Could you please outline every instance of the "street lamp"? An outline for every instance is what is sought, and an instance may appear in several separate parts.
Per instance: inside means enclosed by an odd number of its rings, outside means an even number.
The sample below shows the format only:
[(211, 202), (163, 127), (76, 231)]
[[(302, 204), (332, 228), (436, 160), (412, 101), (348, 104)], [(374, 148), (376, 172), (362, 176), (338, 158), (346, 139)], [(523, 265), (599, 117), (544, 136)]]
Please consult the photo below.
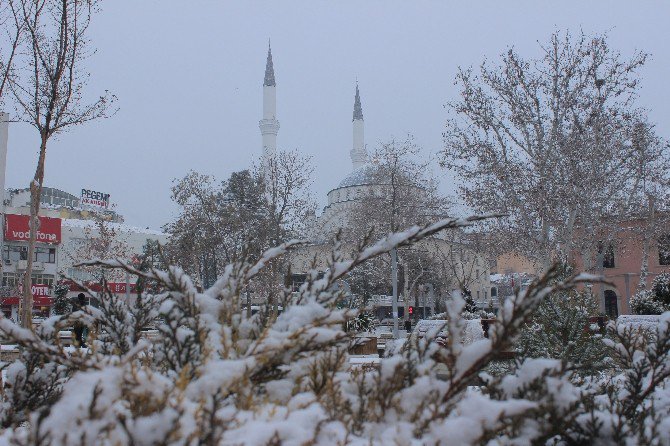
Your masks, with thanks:
[(392, 284), (393, 288), (392, 297), (392, 306), (393, 328), (393, 338), (396, 339), (398, 338), (398, 285), (397, 280), (398, 276), (397, 253), (397, 249), (395, 246), (391, 251)]

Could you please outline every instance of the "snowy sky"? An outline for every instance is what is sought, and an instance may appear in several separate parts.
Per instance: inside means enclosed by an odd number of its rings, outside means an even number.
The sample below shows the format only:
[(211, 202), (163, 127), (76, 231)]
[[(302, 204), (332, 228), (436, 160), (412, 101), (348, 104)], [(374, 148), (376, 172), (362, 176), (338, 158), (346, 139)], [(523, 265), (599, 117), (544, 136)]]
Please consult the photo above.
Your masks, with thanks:
[[(88, 91), (93, 95), (108, 88), (119, 97), (119, 111), (114, 117), (74, 129), (52, 142), (48, 150), (45, 184), (79, 195), (81, 187), (106, 192), (130, 225), (158, 227), (170, 220), (177, 210), (170, 200), (171, 181), (192, 169), (224, 179), (233, 171), (244, 169), (262, 151), (258, 124), (262, 107), (262, 86), (268, 37), (272, 38), (280, 129), (278, 141), (279, 148), (298, 149), (312, 156), (315, 164), (314, 192), (323, 207), (326, 193), (350, 171), (351, 125), (355, 79), (359, 79), (368, 147), (374, 147), (378, 142), (412, 133), (427, 152), (437, 152), (442, 146), (441, 134), (447, 114), (443, 105), (457, 94), (453, 81), (457, 66), (477, 65), (486, 57), (493, 60), (511, 44), (527, 56), (538, 54), (537, 40), (545, 41), (554, 29), (584, 30), (589, 33), (609, 31), (611, 44), (625, 55), (639, 48), (653, 54), (645, 69), (640, 103), (648, 108), (660, 134), (670, 138), (669, 37), (670, 2), (588, 1), (536, 2), (461, 2), (368, 0), (327, 2), (314, 0), (270, 2), (243, 1), (107, 0), (94, 20), (91, 36), (98, 51), (87, 63), (92, 75)], [(35, 131), (24, 124), (11, 125), (7, 187), (26, 187), (32, 176), (39, 143)], [(451, 188), (448, 176), (444, 180), (445, 189)]]

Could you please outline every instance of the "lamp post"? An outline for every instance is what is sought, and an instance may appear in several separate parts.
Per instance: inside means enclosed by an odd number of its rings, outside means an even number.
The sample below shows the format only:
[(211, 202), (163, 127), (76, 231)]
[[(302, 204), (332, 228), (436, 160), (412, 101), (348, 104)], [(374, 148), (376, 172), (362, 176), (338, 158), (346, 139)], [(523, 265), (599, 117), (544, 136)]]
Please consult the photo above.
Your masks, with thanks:
[[(596, 76), (595, 83), (597, 90), (597, 99), (598, 103), (597, 114), (595, 124), (595, 143), (600, 155), (603, 155), (600, 151), (602, 142), (602, 131), (601, 122), (603, 110), (603, 99), (601, 89), (605, 84), (605, 80)], [(607, 255), (608, 247), (604, 242), (600, 251), (597, 256), (597, 263), (598, 261), (597, 269), (598, 273), (602, 278), (604, 275), (604, 257)], [(602, 281), (599, 285), (598, 300), (600, 309), (603, 313), (606, 311), (605, 300), (605, 286)]]
[(397, 248), (394, 247), (391, 251), (391, 268), (393, 292), (392, 293), (392, 306), (393, 328), (393, 338), (396, 339), (398, 338), (398, 288), (397, 277), (398, 273), (397, 256)]

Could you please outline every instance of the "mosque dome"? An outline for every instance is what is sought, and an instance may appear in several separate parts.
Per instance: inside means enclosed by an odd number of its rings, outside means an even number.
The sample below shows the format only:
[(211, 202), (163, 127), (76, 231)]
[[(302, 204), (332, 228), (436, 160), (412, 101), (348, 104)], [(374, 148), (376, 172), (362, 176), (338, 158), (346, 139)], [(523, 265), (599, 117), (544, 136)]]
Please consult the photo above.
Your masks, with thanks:
[(345, 177), (339, 184), (336, 188), (341, 188), (359, 186), (374, 184), (375, 169), (373, 164), (367, 163), (362, 166), (354, 170)]

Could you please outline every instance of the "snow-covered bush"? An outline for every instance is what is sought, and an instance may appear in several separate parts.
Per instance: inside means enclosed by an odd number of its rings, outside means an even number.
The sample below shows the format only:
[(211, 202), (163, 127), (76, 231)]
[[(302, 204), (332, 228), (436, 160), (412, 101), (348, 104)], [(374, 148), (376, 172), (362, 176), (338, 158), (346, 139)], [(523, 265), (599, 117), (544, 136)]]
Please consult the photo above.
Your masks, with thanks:
[(362, 312), (353, 319), (347, 322), (347, 326), (346, 324), (347, 331), (365, 332), (369, 332), (373, 331), (377, 325), (377, 319), (371, 314), (367, 312)]
[(69, 285), (65, 283), (58, 283), (55, 285), (54, 296), (55, 294), (54, 301), (53, 310), (54, 314), (62, 315), (67, 313), (70, 309), (70, 303), (67, 298), (67, 295), (69, 291)]
[(666, 306), (660, 301), (656, 297), (654, 292), (650, 290), (641, 290), (632, 297), (630, 301), (630, 304), (632, 312), (637, 315), (658, 315), (666, 311)]
[(597, 313), (597, 307), (589, 292), (579, 292), (571, 290), (550, 295), (540, 304), (531, 321), (525, 325), (516, 345), (517, 352), (523, 358), (549, 358), (556, 359), (569, 363), (572, 368), (581, 372), (593, 372), (601, 369), (606, 366), (607, 353), (601, 336), (597, 331), (597, 327), (591, 327), (589, 317)]
[[(461, 317), (466, 320), (485, 319), (495, 319), (495, 314), (480, 308), (477, 304), (470, 291), (466, 289), (467, 290), (455, 291), (451, 293), (451, 298), (458, 298), (464, 300), (464, 306), (461, 312)], [(429, 319), (434, 320), (447, 319), (447, 313), (438, 313), (427, 318)]]
[(655, 295), (656, 299), (664, 304), (666, 308), (670, 308), (670, 272), (665, 272), (656, 276), (652, 282), (651, 289)]
[(639, 315), (657, 315), (670, 310), (670, 273), (666, 272), (656, 276), (652, 282), (649, 290), (641, 290), (632, 297), (630, 303), (633, 313)]
[(482, 309), (475, 312), (464, 311), (461, 313), (461, 317), (467, 320), (484, 319), (495, 319), (495, 314), (491, 312), (486, 311)]
[[(446, 346), (434, 342), (438, 329), (400, 343), (374, 368), (350, 368), (347, 351), (355, 333), (344, 331), (344, 324), (357, 314), (355, 310), (337, 307), (344, 294), (335, 284), (358, 265), (397, 246), (406, 245), (442, 229), (458, 227), (468, 222), (449, 220), (389, 236), (348, 259), (336, 251), (323, 278), (312, 273), (279, 315), (261, 312), (248, 318), (242, 307), (245, 285), (268, 264), (296, 244), (291, 242), (271, 250), (255, 261), (249, 259), (228, 265), (215, 285), (201, 292), (181, 269), (141, 271), (120, 262), (97, 262), (98, 267), (123, 268), (162, 288), (162, 294), (141, 296), (130, 302), (112, 294), (102, 297), (102, 306), (48, 319), (34, 334), (0, 317), (0, 334), (21, 346), (21, 358), (6, 366), (6, 381), (2, 401), (0, 444), (30, 445), (37, 444), (63, 445), (326, 444), (466, 445), (488, 443), (544, 444), (550, 441), (572, 444), (612, 443), (621, 440), (646, 444), (670, 436), (667, 383), (670, 372), (670, 314), (661, 316), (654, 338), (641, 338), (635, 331), (613, 326), (609, 346), (619, 368), (614, 380), (576, 380), (568, 362), (552, 359), (528, 359), (513, 374), (495, 378), (480, 373), (502, 351), (507, 350), (545, 296), (567, 290), (592, 277), (580, 276), (561, 279), (554, 269), (505, 302), (488, 338), (463, 345), (466, 323), (460, 316), (465, 303), (457, 296), (447, 304)], [(58, 330), (78, 319), (89, 325), (94, 339), (89, 350), (68, 350), (59, 343)], [(145, 337), (140, 327), (158, 315), (157, 333)], [(483, 377), (487, 384), (478, 391), (471, 390)]]

